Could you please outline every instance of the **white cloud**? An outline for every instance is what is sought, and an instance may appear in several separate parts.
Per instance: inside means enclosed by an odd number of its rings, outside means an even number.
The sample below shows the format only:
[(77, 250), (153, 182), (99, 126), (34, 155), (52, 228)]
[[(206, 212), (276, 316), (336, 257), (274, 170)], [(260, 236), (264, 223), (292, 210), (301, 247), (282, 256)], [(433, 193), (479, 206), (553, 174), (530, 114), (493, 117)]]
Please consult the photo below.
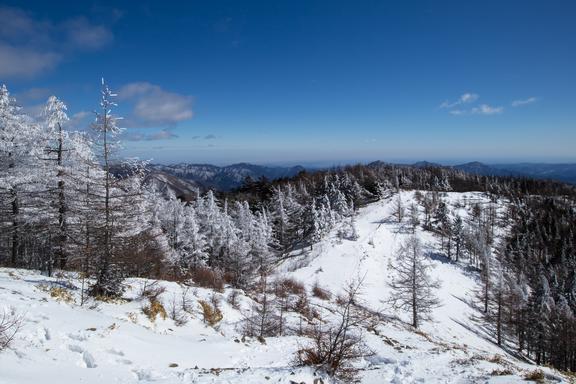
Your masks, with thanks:
[(65, 23), (65, 28), (67, 32), (69, 41), (79, 48), (86, 49), (98, 49), (104, 46), (113, 40), (113, 35), (110, 30), (103, 26), (93, 25), (84, 17), (78, 17), (80, 18), (72, 19)]
[(45, 19), (40, 19), (19, 8), (0, 6), (0, 77), (30, 77), (46, 72), (56, 67), (64, 57), (76, 51), (83, 50), (99, 49), (112, 41), (113, 37), (112, 33), (107, 26), (93, 24), (86, 17), (78, 17), (57, 22)]
[(118, 95), (119, 99), (134, 103), (132, 115), (127, 118), (124, 125), (130, 127), (170, 126), (189, 119), (193, 118), (193, 98), (188, 96), (166, 91), (159, 86), (145, 82), (136, 82), (124, 86), (119, 90)]
[(35, 87), (37, 88), (32, 88), (19, 92), (14, 95), (15, 99), (21, 104), (26, 103), (33, 101), (41, 100), (43, 101), (47, 100), (51, 93), (48, 88), (43, 88)]
[(478, 94), (472, 93), (463, 93), (457, 100), (452, 102), (448, 101), (444, 101), (440, 106), (440, 108), (445, 109), (450, 109), (463, 104), (471, 103), (477, 100), (478, 100), (479, 96)]
[(33, 76), (54, 68), (61, 60), (61, 55), (54, 52), (46, 52), (25, 48), (18, 48), (8, 45), (0, 43), (0, 77), (7, 78)]
[(152, 133), (148, 134), (131, 132), (124, 135), (124, 139), (128, 141), (146, 141), (167, 140), (179, 137), (171, 131), (167, 129), (164, 129), (157, 132)]
[(503, 113), (504, 109), (503, 107), (495, 107), (485, 104), (481, 104), (480, 106), (472, 108), (470, 111), (473, 114), (488, 115), (492, 115), (499, 114)]
[(515, 100), (510, 104), (514, 107), (519, 107), (534, 103), (538, 101), (538, 98), (534, 97), (530, 97), (526, 99), (523, 99)]
[(504, 113), (504, 108), (500, 106), (493, 106), (486, 104), (482, 104), (474, 106), (467, 106), (470, 104), (474, 105), (475, 102), (479, 99), (479, 95), (474, 93), (463, 93), (457, 100), (452, 102), (448, 101), (443, 102), (440, 106), (441, 109), (447, 109), (449, 114), (454, 116), (469, 115), (494, 115)]

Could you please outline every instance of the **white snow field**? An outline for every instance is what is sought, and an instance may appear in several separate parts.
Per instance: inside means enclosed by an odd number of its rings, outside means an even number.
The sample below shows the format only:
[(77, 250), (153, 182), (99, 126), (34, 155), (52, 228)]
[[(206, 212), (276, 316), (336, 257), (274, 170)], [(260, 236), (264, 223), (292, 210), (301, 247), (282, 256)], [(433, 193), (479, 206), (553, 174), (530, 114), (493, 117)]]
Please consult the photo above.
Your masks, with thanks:
[[(227, 288), (222, 294), (201, 288), (190, 288), (189, 298), (194, 308), (185, 325), (177, 326), (173, 320), (157, 318), (153, 323), (140, 310), (146, 301), (138, 298), (143, 286), (151, 282), (143, 279), (128, 279), (124, 303), (89, 302), (80, 307), (80, 280), (72, 276), (48, 278), (34, 271), (3, 268), (0, 272), (0, 310), (13, 310), (24, 317), (22, 327), (10, 349), (0, 352), (0, 384), (75, 383), (101, 384), (124, 383), (313, 383), (315, 378), (322, 377), (324, 383), (334, 382), (309, 368), (292, 368), (294, 353), (307, 339), (297, 336), (267, 338), (265, 344), (253, 339), (242, 339), (240, 324), (252, 301), (240, 294), (240, 310), (234, 308), (225, 300), (233, 290)], [(294, 255), (278, 267), (281, 275), (301, 280), (309, 289), (316, 283), (336, 294), (352, 279), (363, 278), (363, 298), (368, 308), (382, 311), (384, 318), (374, 330), (364, 332), (367, 343), (375, 353), (359, 363), (361, 383), (521, 383), (528, 372), (541, 368), (548, 382), (568, 382), (560, 373), (548, 368), (538, 367), (519, 360), (494, 344), (493, 339), (480, 321), (471, 320), (479, 315), (472, 305), (478, 284), (476, 273), (467, 269), (465, 264), (454, 264), (440, 256), (432, 258), (432, 274), (442, 283), (437, 292), (442, 304), (432, 312), (434, 321), (422, 324), (421, 332), (415, 332), (405, 323), (408, 319), (404, 313), (393, 313), (386, 303), (392, 293), (388, 287), (391, 277), (389, 265), (400, 242), (409, 235), (390, 219), (393, 201), (385, 200), (361, 208), (355, 220), (359, 238), (355, 241), (339, 239), (335, 231), (328, 237), (300, 255)], [(223, 320), (214, 328), (204, 324), (197, 300), (210, 300), (213, 295), (220, 299)], [(168, 309), (173, 298), (180, 299), (183, 287), (176, 283), (162, 281), (157, 283), (167, 289), (159, 298)], [(480, 193), (448, 193), (445, 198), (452, 205), (458, 202), (489, 200)], [(418, 231), (417, 235), (425, 244), (426, 251), (433, 254), (439, 250), (439, 239), (426, 232)], [(59, 300), (50, 294), (50, 287), (65, 287), (71, 294), (71, 301)], [(408, 205), (413, 198), (413, 192), (402, 192), (402, 199)], [(299, 321), (298, 314), (290, 314), (292, 323)], [(337, 307), (334, 296), (328, 306)], [(321, 300), (311, 297), (310, 302), (318, 304)]]

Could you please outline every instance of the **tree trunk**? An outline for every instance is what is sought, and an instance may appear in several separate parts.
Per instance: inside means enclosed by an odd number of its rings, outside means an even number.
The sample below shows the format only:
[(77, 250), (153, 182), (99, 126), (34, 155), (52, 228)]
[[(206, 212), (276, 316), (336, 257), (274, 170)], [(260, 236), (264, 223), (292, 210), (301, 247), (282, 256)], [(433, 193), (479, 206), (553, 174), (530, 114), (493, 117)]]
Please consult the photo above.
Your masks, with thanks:
[(12, 188), (11, 192), (12, 198), (12, 239), (11, 262), (12, 266), (16, 266), (19, 261), (20, 238), (19, 227), (19, 214), (20, 210), (18, 196), (16, 190)]
[(56, 260), (60, 269), (65, 269), (67, 262), (66, 248), (67, 234), (67, 222), (66, 218), (67, 214), (67, 208), (65, 198), (65, 191), (64, 172), (62, 169), (63, 145), (62, 128), (60, 124), (58, 124), (59, 130), (58, 147), (57, 151), (58, 179), (58, 202), (59, 206), (58, 215), (58, 226), (59, 232), (57, 238), (57, 243), (58, 241)]

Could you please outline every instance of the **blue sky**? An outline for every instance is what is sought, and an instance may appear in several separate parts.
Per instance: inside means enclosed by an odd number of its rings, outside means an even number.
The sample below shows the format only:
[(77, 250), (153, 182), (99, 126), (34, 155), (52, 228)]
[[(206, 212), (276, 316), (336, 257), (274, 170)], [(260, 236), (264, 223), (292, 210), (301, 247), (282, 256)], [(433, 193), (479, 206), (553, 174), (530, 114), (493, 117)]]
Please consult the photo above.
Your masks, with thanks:
[(67, 102), (74, 127), (86, 127), (97, 104), (100, 76), (104, 76), (112, 88), (119, 92), (119, 114), (125, 117), (125, 154), (167, 163), (181, 161), (226, 164), (233, 162), (327, 164), (377, 160), (400, 161), (424, 160), (450, 162), (477, 160), (491, 162), (540, 161), (553, 162), (576, 161), (576, 3), (572, 1), (305, 1), (92, 1), (1, 1), (0, 10), (0, 79), (32, 114), (51, 93)]

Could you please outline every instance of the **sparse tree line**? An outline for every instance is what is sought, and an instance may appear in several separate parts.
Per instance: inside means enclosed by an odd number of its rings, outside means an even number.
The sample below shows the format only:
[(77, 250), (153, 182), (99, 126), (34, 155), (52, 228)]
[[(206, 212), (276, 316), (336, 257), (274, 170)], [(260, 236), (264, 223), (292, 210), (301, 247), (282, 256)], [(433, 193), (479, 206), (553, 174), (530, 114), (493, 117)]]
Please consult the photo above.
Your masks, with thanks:
[[(441, 195), (435, 192), (415, 192), (415, 198), (424, 217), (422, 228), (436, 233), (440, 237), (442, 253), (453, 262), (465, 263), (479, 273), (478, 308), (493, 335), (493, 339), (497, 344), (524, 354), (539, 364), (549, 364), (566, 371), (576, 371), (576, 233), (576, 214), (574, 197), (529, 195), (514, 199), (499, 213), (496, 197), (485, 203), (456, 203), (455, 208), (468, 210), (464, 218), (456, 211), (450, 212)], [(399, 262), (393, 266), (399, 276), (391, 285), (398, 291), (394, 301), (412, 312), (412, 324), (416, 327), (420, 319), (425, 319), (430, 308), (435, 305), (433, 293), (429, 289), (433, 283), (426, 274), (426, 263), (419, 255), (417, 238), (411, 238), (401, 247)], [(394, 205), (393, 216), (398, 219), (404, 209), (399, 198)], [(404, 222), (413, 223), (414, 219), (405, 216)]]
[[(42, 119), (24, 115), (4, 85), (0, 89), (0, 265), (42, 270), (49, 275), (57, 269), (78, 271), (91, 280), (87, 293), (96, 296), (121, 296), (123, 279), (128, 276), (183, 279), (204, 268), (214, 271), (235, 288), (252, 288), (262, 297), (250, 331), (262, 337), (270, 333), (269, 318), (282, 319), (282, 312), (267, 310), (266, 278), (276, 263), (296, 249), (311, 247), (338, 226), (340, 238), (356, 239), (354, 212), (361, 205), (387, 197), (402, 189), (428, 191), (416, 193), (415, 203), (405, 207), (400, 199), (394, 204), (394, 217), (415, 232), (418, 228), (433, 231), (440, 237), (443, 253), (454, 262), (467, 262), (478, 271), (481, 284), (480, 308), (494, 331), (496, 343), (513, 345), (534, 360), (564, 369), (576, 370), (576, 270), (574, 188), (558, 183), (526, 179), (474, 176), (449, 168), (419, 168), (378, 163), (345, 167), (312, 173), (304, 172), (291, 179), (250, 181), (232, 193), (209, 192), (184, 200), (171, 195), (166, 198), (145, 184), (146, 164), (123, 162), (118, 173), (120, 161), (115, 154), (121, 129), (115, 113), (114, 93), (103, 82), (100, 104), (90, 131), (77, 133), (67, 129), (66, 105), (54, 96), (48, 100)], [(415, 328), (437, 303), (432, 292), (437, 284), (428, 278), (420, 245), (413, 239), (403, 244), (395, 268), (400, 277), (392, 285), (399, 292), (397, 306), (411, 311)], [(465, 219), (442, 201), (443, 191), (483, 191), (493, 198), (491, 203), (458, 207), (469, 211)], [(504, 196), (510, 203), (507, 213), (498, 215), (496, 200)], [(503, 227), (512, 228), (504, 241), (496, 242), (496, 232)], [(275, 301), (283, 295), (273, 295)]]

